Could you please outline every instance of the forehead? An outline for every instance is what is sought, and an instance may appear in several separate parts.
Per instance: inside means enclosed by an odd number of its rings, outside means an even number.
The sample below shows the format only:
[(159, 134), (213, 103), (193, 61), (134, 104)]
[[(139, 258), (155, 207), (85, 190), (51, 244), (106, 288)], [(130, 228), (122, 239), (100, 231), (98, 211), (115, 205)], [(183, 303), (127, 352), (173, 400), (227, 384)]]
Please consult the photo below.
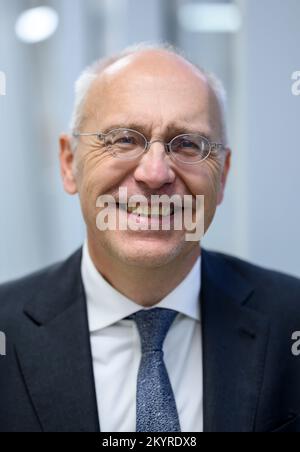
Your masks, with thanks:
[(85, 106), (85, 117), (94, 119), (101, 124), (110, 117), (128, 118), (134, 120), (139, 118), (149, 122), (158, 123), (182, 121), (188, 122), (203, 121), (209, 122), (211, 103), (211, 93), (205, 78), (198, 70), (182, 59), (154, 53), (145, 55), (139, 58), (133, 57), (124, 58), (109, 67), (95, 80), (88, 93)]

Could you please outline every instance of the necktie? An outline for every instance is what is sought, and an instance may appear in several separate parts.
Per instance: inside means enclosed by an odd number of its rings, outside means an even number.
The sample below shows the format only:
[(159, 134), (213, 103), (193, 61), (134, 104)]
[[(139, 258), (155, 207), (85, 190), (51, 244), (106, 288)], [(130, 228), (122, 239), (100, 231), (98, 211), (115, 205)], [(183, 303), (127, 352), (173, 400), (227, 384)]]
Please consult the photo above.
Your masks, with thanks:
[(141, 340), (142, 356), (138, 373), (137, 386), (137, 415), (136, 432), (180, 432), (180, 424), (173, 391), (171, 385), (163, 357), (163, 344), (170, 327), (178, 312), (169, 309), (159, 308), (155, 308), (150, 310), (141, 310), (128, 318), (135, 321), (137, 325)]

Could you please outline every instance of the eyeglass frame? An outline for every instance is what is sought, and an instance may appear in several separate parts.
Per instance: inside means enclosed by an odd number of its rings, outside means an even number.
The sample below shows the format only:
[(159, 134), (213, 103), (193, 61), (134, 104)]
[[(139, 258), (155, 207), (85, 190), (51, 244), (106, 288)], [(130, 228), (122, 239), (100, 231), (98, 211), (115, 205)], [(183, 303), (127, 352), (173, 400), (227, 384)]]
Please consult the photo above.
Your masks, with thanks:
[[(143, 151), (138, 155), (134, 157), (125, 159), (127, 158), (122, 159), (121, 157), (115, 156), (114, 157), (125, 161), (129, 161), (137, 159), (141, 156), (148, 151), (151, 145), (157, 142), (163, 143), (166, 151), (166, 147), (167, 147), (169, 155), (173, 157), (177, 161), (184, 164), (190, 165), (194, 165), (199, 164), (203, 162), (210, 156), (213, 149), (218, 149), (225, 150), (226, 148), (223, 143), (212, 142), (206, 137), (199, 132), (189, 132), (177, 135), (174, 137), (167, 143), (162, 140), (156, 140), (150, 141), (140, 132), (136, 130), (128, 128), (114, 128), (105, 133), (99, 132), (86, 132), (82, 133), (78, 132), (75, 132), (71, 135), (75, 138), (78, 138), (82, 136), (97, 136), (99, 140), (103, 140), (105, 146), (105, 137), (113, 132), (118, 131), (127, 131), (136, 133), (145, 139), (145, 147)], [(209, 151), (207, 155), (204, 159), (194, 162), (185, 162), (177, 159), (171, 149), (171, 146), (175, 139), (185, 136), (189, 136), (190, 135), (197, 135), (207, 141), (210, 147)]]

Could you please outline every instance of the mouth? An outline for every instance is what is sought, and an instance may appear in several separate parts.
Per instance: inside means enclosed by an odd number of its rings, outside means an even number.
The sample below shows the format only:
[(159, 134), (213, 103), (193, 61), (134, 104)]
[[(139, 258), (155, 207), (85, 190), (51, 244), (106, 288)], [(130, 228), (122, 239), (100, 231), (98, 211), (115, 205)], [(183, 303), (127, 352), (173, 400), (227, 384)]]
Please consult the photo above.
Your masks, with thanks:
[[(161, 236), (164, 237), (171, 232), (179, 234), (179, 233), (185, 231), (186, 225), (186, 221), (193, 221), (193, 209), (173, 200), (170, 202), (143, 202), (127, 201), (120, 202), (120, 200), (108, 205), (110, 211), (108, 218), (111, 218), (110, 213), (114, 216), (111, 224), (112, 230), (127, 231), (135, 232), (148, 231), (151, 235), (154, 230), (157, 235), (159, 230)], [(109, 222), (104, 221), (105, 231)], [(97, 227), (102, 228), (100, 219), (100, 227), (97, 222)], [(116, 217), (116, 211), (118, 212)]]
[(129, 215), (133, 215), (138, 217), (151, 218), (161, 218), (161, 219), (174, 216), (176, 212), (181, 211), (182, 207), (176, 207), (172, 204), (165, 206), (161, 204), (152, 206), (148, 205), (144, 205), (138, 204), (132, 207), (126, 204), (117, 203), (117, 208), (125, 212)]

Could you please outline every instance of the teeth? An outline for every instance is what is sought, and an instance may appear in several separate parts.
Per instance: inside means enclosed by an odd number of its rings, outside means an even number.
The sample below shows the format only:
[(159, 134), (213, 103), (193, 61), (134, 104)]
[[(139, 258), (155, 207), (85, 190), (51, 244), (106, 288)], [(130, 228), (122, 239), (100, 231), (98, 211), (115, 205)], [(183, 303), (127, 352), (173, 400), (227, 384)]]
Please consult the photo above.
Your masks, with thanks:
[(153, 206), (151, 209), (149, 206), (145, 206), (131, 207), (128, 206), (127, 210), (129, 214), (130, 213), (134, 213), (135, 215), (146, 216), (169, 216), (171, 212), (170, 206)]
[(127, 204), (118, 204), (118, 207), (123, 210), (126, 211), (127, 211)]

